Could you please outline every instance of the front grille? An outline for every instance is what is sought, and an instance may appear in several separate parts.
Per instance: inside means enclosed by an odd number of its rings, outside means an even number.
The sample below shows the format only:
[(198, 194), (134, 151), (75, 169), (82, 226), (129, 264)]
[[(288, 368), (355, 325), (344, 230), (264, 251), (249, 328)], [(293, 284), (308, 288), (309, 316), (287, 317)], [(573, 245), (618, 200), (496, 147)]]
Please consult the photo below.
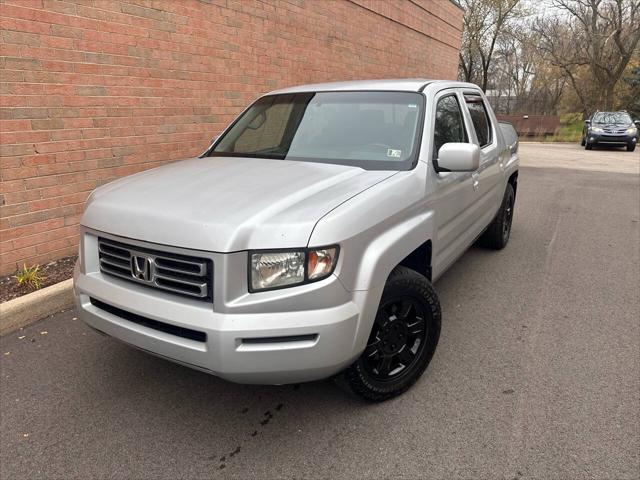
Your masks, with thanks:
[(205, 301), (212, 301), (212, 260), (165, 252), (131, 245), (99, 237), (98, 244), (100, 272), (114, 276), (139, 284), (171, 293)]
[(91, 304), (98, 308), (111, 314), (142, 326), (180, 337), (200, 342), (206, 342), (207, 336), (205, 332), (195, 330), (170, 324), (147, 318), (105, 303), (91, 297), (90, 300)]

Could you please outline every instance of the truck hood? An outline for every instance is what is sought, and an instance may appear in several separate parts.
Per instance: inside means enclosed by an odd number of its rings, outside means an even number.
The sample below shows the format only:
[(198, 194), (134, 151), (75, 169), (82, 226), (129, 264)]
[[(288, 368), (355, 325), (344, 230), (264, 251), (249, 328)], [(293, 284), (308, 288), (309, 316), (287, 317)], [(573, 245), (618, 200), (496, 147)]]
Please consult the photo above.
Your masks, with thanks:
[(302, 247), (306, 246), (316, 222), (329, 211), (371, 186), (393, 175), (393, 171), (369, 171), (356, 167), (318, 163), (231, 157), (210, 157), (188, 159), (129, 176), (98, 188), (89, 198), (81, 223), (85, 227), (125, 237), (166, 245), (217, 252), (228, 252), (252, 249)]

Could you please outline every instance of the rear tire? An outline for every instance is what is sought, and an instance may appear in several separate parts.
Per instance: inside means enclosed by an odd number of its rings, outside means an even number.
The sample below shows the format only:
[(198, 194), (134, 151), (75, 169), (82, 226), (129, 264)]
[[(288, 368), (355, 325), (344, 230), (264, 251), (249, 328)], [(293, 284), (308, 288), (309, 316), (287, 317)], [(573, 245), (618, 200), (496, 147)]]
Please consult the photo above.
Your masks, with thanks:
[(343, 374), (344, 382), (353, 393), (369, 401), (381, 402), (402, 394), (418, 380), (432, 359), (439, 339), (441, 323), (441, 310), (437, 295), (431, 284), (423, 275), (400, 265), (390, 275), (385, 286), (367, 346), (362, 354)]
[(586, 143), (585, 137), (582, 137), (581, 142), (581, 146), (583, 146), (584, 147)]
[(511, 183), (507, 185), (501, 206), (495, 218), (481, 237), (479, 242), (485, 247), (497, 250), (503, 249), (509, 241), (515, 202), (515, 192)]
[(632, 152), (635, 150), (636, 146), (636, 144), (634, 143), (631, 143), (627, 144), (627, 151)]

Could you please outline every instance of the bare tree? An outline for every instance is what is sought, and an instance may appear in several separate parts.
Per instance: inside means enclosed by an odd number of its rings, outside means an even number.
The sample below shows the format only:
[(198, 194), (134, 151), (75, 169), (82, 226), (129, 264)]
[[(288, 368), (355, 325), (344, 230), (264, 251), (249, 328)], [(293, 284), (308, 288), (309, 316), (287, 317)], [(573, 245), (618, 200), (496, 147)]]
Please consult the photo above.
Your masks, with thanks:
[(540, 39), (537, 33), (531, 29), (530, 22), (519, 21), (512, 26), (506, 29), (498, 39), (489, 74), (489, 81), (487, 95), (495, 111), (499, 113), (509, 114), (513, 112), (533, 114), (556, 114), (568, 80), (564, 72), (552, 64), (544, 51), (539, 48)]
[(460, 0), (465, 12), (463, 20), (463, 32), (462, 45), (460, 53), (460, 76), (463, 80), (480, 84), (483, 90), (487, 89), (491, 65), (498, 40), (512, 19), (520, 15), (522, 11), (519, 7), (521, 0)]
[[(640, 40), (640, 0), (553, 0), (553, 5), (564, 15), (551, 18), (541, 18), (535, 27), (542, 40), (540, 46), (548, 55), (552, 64), (562, 69), (571, 83), (582, 104), (585, 113), (593, 108), (612, 109), (614, 105), (614, 92)], [(588, 68), (593, 84), (585, 90), (584, 85), (579, 85), (578, 78), (584, 66)]]
[(556, 17), (541, 17), (536, 21), (534, 29), (539, 39), (539, 49), (546, 60), (551, 66), (556, 67), (569, 82), (579, 99), (584, 116), (591, 110), (594, 97), (592, 93), (593, 85), (580, 81), (580, 74), (583, 68), (589, 66), (583, 51), (585, 45), (579, 41), (579, 35), (575, 27), (575, 23), (569, 22), (562, 18)]

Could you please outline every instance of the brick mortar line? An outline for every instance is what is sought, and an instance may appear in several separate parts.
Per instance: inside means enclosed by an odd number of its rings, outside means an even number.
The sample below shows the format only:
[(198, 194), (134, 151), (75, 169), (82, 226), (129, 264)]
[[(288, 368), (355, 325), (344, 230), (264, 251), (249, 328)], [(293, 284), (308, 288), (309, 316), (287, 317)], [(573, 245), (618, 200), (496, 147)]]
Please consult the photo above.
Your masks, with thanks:
[[(48, 240), (41, 234), (46, 232), (41, 232), (23, 238), (29, 238), (42, 237), (43, 239), (42, 241), (34, 243), (21, 247), (16, 248), (12, 243), (11, 245), (12, 249), (5, 253), (9, 253), (27, 248), (34, 247), (56, 241), (68, 239), (72, 239), (72, 243), (68, 244), (65, 248), (75, 246), (75, 239), (78, 235), (78, 232), (65, 234), (54, 239)], [(76, 228), (79, 226), (79, 222), (75, 224), (66, 226), (51, 230), (49, 231), (56, 231), (61, 230), (65, 228)], [(10, 240), (5, 242), (1, 242), (8, 244), (14, 240)]]
[[(49, 72), (58, 75), (98, 76), (114, 77), (121, 78), (138, 78), (154, 80), (177, 80), (181, 82), (218, 82), (215, 80), (186, 80), (171, 78), (138, 76), (127, 74), (93, 73), (89, 72), (62, 71)], [(109, 63), (71, 62), (60, 60), (52, 60), (64, 63), (68, 63), (86, 65), (98, 65), (102, 66), (135, 69), (140, 69), (164, 71), (164, 69), (153, 67), (139, 67), (127, 65), (120, 65)], [(13, 82), (4, 81), (1, 83), (15, 83), (38, 84), (59, 84), (48, 82), (36, 82), (32, 81), (26, 82), (17, 81)], [(4, 71), (11, 72), (40, 72), (43, 70), (33, 70), (11, 69), (5, 68)], [(77, 85), (72, 83), (59, 83), (63, 85)], [(83, 84), (83, 86), (96, 86), (96, 84)], [(16, 57), (0, 57), (1, 58), (18, 58)], [(218, 74), (211, 72), (212, 75), (224, 75)], [(311, 71), (316, 70), (320, 71), (320, 67)], [(238, 82), (239, 85), (245, 85), (245, 84)], [(128, 58), (139, 58), (137, 57), (125, 57)], [(116, 85), (119, 86), (130, 86), (128, 85)]]
[[(130, 85), (117, 85), (91, 84), (52, 82), (1, 81), (0, 83), (7, 86), (20, 85), (53, 85), (60, 86), (83, 87), (87, 88), (104, 87), (105, 89), (112, 88), (127, 88), (150, 89), (158, 89), (170, 91), (173, 89), (169, 87)], [(65, 96), (69, 94), (47, 92), (37, 92), (33, 93), (4, 94), (12, 96)], [(91, 73), (84, 74), (75, 73), (75, 75), (109, 76), (127, 78), (150, 78), (144, 77), (125, 75), (107, 75)], [(93, 95), (75, 94), (75, 95), (89, 98), (112, 97), (120, 97), (124, 95)], [(203, 91), (208, 92), (212, 90), (204, 88), (193, 88), (192, 91)], [(72, 62), (84, 65), (108, 65), (106, 64), (90, 64), (83, 62)], [(9, 71), (42, 71), (40, 70), (21, 70), (18, 69)], [(200, 98), (187, 96), (181, 97), (177, 97), (173, 96), (172, 98)], [(153, 96), (152, 98), (166, 98), (161, 96)], [(229, 90), (215, 90), (213, 91), (225, 92)], [(206, 82), (218, 83), (212, 80)], [(58, 72), (61, 73), (71, 73), (69, 72)], [(139, 97), (143, 99), (148, 97)]]
[[(136, 127), (134, 126), (107, 126), (105, 127), (71, 127), (45, 130), (43, 129), (21, 130), (9, 131), (0, 130), (1, 133), (8, 134), (37, 133), (44, 133), (48, 134), (56, 132), (75, 131), (102, 130), (116, 128), (125, 128)], [(108, 137), (94, 137), (88, 138), (68, 139), (71, 140), (89, 140), (107, 138), (128, 138), (133, 136), (115, 136), (111, 135)], [(164, 124), (142, 125), (136, 125), (144, 128), (152, 126), (156, 126), (160, 127), (178, 125), (194, 125), (194, 123), (186, 123), (184, 124)], [(137, 137), (155, 135), (166, 135), (176, 133), (196, 133), (194, 132), (174, 132), (170, 133), (159, 133), (145, 134), (134, 136)], [(26, 142), (21, 142), (16, 144), (45, 143), (43, 142), (35, 142), (30, 141)], [(213, 123), (204, 122), (202, 125), (212, 125)], [(4, 145), (17, 145), (12, 143)], [(82, 118), (91, 118), (89, 117), (79, 117)], [(45, 121), (50, 119), (41, 119)], [(106, 118), (104, 117), (95, 117), (98, 118)], [(16, 156), (24, 156), (22, 155), (13, 155)], [(53, 140), (56, 141), (63, 141), (61, 140)]]
[[(5, 182), (50, 176), (71, 174), (88, 171), (97, 171), (102, 169), (92, 167), (85, 170), (69, 171), (50, 174), (39, 174), (35, 177), (3, 178), (0, 181)], [(104, 157), (92, 158), (71, 162), (63, 162), (65, 161), (54, 162), (51, 164), (58, 165), (70, 165), (79, 164), (95, 160), (101, 160), (113, 158), (125, 158), (136, 153), (128, 153), (128, 154), (105, 156)], [(42, 164), (38, 165), (28, 166), (23, 165), (19, 167), (3, 168), (3, 170), (14, 170), (24, 168), (37, 168), (44, 165), (52, 165), (50, 164)], [(146, 144), (139, 144), (142, 145), (169, 145), (183, 142), (160, 142), (162, 143)], [(74, 152), (81, 151), (102, 150), (100, 149), (82, 149), (78, 150), (64, 150)], [(55, 155), (61, 152), (49, 152), (51, 153), (31, 154), (32, 155)], [(124, 165), (138, 165), (151, 162), (132, 162), (134, 163)], [(116, 165), (109, 167), (101, 167), (106, 169), (119, 167), (123, 165)], [(1, 158), (10, 158), (21, 157), (19, 156), (14, 156), (10, 157), (0, 157)], [(162, 160), (154, 160), (152, 163), (164, 161)], [(121, 147), (105, 147), (105, 149), (110, 148), (123, 148)], [(206, 148), (206, 146), (201, 148), (203, 152)], [(182, 158), (193, 158), (188, 156)]]
[[(15, 252), (19, 252), (20, 250), (27, 249), (34, 247), (37, 249), (40, 246), (48, 244), (52, 242), (58, 242), (61, 240), (67, 240), (68, 244), (62, 248), (63, 250), (70, 247), (75, 248), (78, 244), (78, 232), (74, 233), (68, 233), (60, 236), (56, 238), (44, 240), (40, 242), (32, 243), (23, 247), (16, 247), (11, 243), (11, 249), (3, 254), (9, 254)], [(41, 237), (43, 234), (35, 234), (25, 238)], [(71, 228), (77, 228), (80, 223), (76, 223), (65, 228), (73, 227)], [(44, 255), (50, 252), (39, 253), (38, 255)], [(6, 242), (8, 246), (11, 240)], [(16, 261), (16, 264), (19, 264), (19, 261)]]
[[(79, 244), (71, 235), (60, 239), (54, 240), (56, 241), (68, 239), (72, 240), (63, 247), (47, 251), (38, 251), (38, 247), (52, 243), (53, 242), (45, 242), (18, 249), (13, 251), (30, 250), (35, 250), (35, 253), (26, 254), (26, 258), (30, 258), (49, 255), (53, 256), (71, 252), (70, 255), (77, 254), (77, 248)], [(11, 265), (15, 263), (18, 270), (25, 262), (22, 256), (17, 260), (5, 262), (4, 265)], [(8, 256), (11, 252), (7, 252), (6, 254), (2, 254), (2, 256)], [(42, 259), (41, 262), (45, 263), (50, 260)], [(32, 264), (36, 262), (28, 262)]]
[[(26, 130), (6, 131), (0, 130), (0, 133), (8, 135), (13, 134), (21, 134), (44, 133), (73, 131), (88, 130), (99, 130), (117, 128), (133, 128), (137, 127), (144, 128), (150, 127), (146, 125), (127, 125), (125, 126), (93, 127), (68, 127), (50, 130)], [(110, 136), (68, 139), (66, 140), (51, 140), (34, 142), (32, 141), (27, 141), (15, 143), (11, 143), (3, 144), (8, 146), (21, 145), (27, 145), (37, 143), (49, 143), (63, 141), (78, 141), (99, 140), (107, 138), (133, 138), (129, 135), (125, 136), (109, 135)], [(133, 136), (134, 138), (185, 133), (198, 133), (198, 131), (190, 132), (154, 133)], [(9, 155), (3, 156), (0, 158), (12, 158), (36, 155), (49, 155), (45, 153), (41, 154), (33, 152), (33, 154), (15, 155)], [(186, 124), (158, 124), (150, 125), (160, 127), (170, 125), (188, 125)], [(203, 125), (223, 125), (222, 121), (214, 123), (203, 123)], [(58, 152), (53, 152), (50, 154), (55, 154)], [(207, 130), (201, 133), (205, 133), (209, 130)], [(54, 162), (57, 163), (65, 163), (63, 162)], [(105, 147), (108, 148), (115, 148), (113, 147)]]
[[(25, 215), (29, 215), (37, 213), (41, 213), (44, 215), (55, 210), (66, 208), (76, 207), (79, 205), (84, 205), (84, 201), (80, 202), (77, 202), (41, 210), (8, 216), (3, 217), (4, 220), (9, 221), (9, 220), (17, 217), (21, 217)], [(9, 230), (20, 227), (25, 225), (18, 225), (18, 226), (3, 230), (1, 231)], [(37, 221), (30, 223), (39, 223)]]
[[(33, 12), (42, 12), (65, 17), (85, 19), (101, 24), (108, 23), (114, 23), (125, 26), (151, 30), (152, 28), (125, 23), (118, 22), (117, 20), (104, 20), (78, 14), (76, 8), (76, 13), (72, 14), (43, 8), (42, 9), (30, 7), (23, 4), (13, 4), (11, 3), (6, 6)], [(121, 10), (106, 10), (91, 6), (81, 4), (80, 6), (91, 9), (96, 10), (110, 14), (116, 14), (137, 19), (143, 18), (153, 22), (166, 23), (178, 25), (178, 23), (165, 20), (161, 20), (143, 16), (126, 13)], [(7, 15), (7, 18), (11, 18), (25, 21), (43, 23), (51, 25), (59, 25), (74, 28), (79, 28), (69, 24), (43, 21)], [(197, 18), (167, 11), (133, 4), (133, 5), (142, 9), (153, 10), (172, 16), (179, 18)], [(77, 5), (70, 2), (69, 5)], [(124, 2), (120, 2), (121, 7)], [(195, 11), (191, 9), (184, 9), (187, 10)], [(212, 24), (218, 24), (213, 21)]]
[[(19, 144), (45, 144), (59, 144), (72, 141), (82, 141), (101, 140), (107, 138), (138, 138), (151, 136), (168, 135), (184, 135), (198, 132), (175, 132), (173, 133), (159, 133), (136, 135), (131, 135), (123, 137), (101, 137), (82, 139), (76, 139), (60, 140), (41, 142), (24, 142)], [(38, 132), (59, 131), (80, 130), (84, 128), (69, 127), (71, 128), (66, 128), (50, 130), (28, 130), (25, 132)], [(175, 143), (173, 142), (153, 142), (151, 143), (145, 143), (141, 145), (150, 145), (160, 143)], [(95, 129), (116, 128), (120, 127), (93, 127)], [(121, 117), (94, 117), (97, 118), (123, 118)], [(118, 146), (113, 147), (101, 147), (104, 148), (118, 148)], [(88, 150), (102, 149), (100, 148), (96, 148), (94, 149), (85, 149)], [(42, 154), (53, 153), (57, 153), (55, 152), (42, 153)], [(77, 117), (66, 117), (69, 118), (79, 118)], [(162, 124), (161, 126), (165, 126), (168, 124)], [(88, 117), (78, 117), (81, 118), (90, 118)], [(10, 146), (15, 144), (6, 144)], [(140, 126), (144, 128), (144, 125)], [(18, 156), (17, 154), (12, 156)], [(6, 157), (12, 157), (11, 155)]]
[[(132, 68), (137, 68), (167, 72), (207, 73), (210, 71), (204, 70), (192, 70), (154, 67), (135, 67), (130, 65), (113, 63), (94, 63), (86, 61), (73, 61), (53, 59), (28, 58), (16, 57), (8, 57), (0, 56), (0, 58), (9, 58), (14, 59), (18, 58), (22, 59), (42, 61), (52, 61), (74, 65), (78, 64), (83, 65), (102, 65)], [(12, 68), (7, 71), (26, 72), (45, 72), (55, 74), (68, 74), (83, 75), (82, 73), (74, 72), (51, 72), (40, 69)], [(112, 54), (104, 54), (116, 57), (127, 58), (145, 58), (143, 57), (136, 57), (124, 55)], [(161, 77), (141, 77), (126, 75), (126, 77), (139, 78), (153, 78), (164, 79)], [(317, 71), (323, 71), (322, 69), (318, 68)], [(118, 75), (121, 77), (125, 77), (125, 75)], [(164, 59), (156, 59), (160, 61)], [(314, 69), (308, 69), (312, 71)]]
[[(24, 181), (36, 178), (42, 178), (55, 176), (71, 175), (88, 172), (98, 172), (104, 170), (114, 169), (119, 167), (137, 165), (143, 165), (178, 160), (181, 158), (194, 158), (187, 156), (186, 157), (174, 158), (169, 158), (161, 160), (157, 160), (142, 162), (127, 163), (119, 165), (107, 166), (99, 168), (88, 168), (84, 170), (68, 171), (49, 174), (39, 174), (33, 177), (25, 177), (12, 179), (3, 177), (2, 182)], [(114, 156), (91, 159), (75, 162), (66, 162), (66, 164), (77, 164), (95, 160), (102, 160), (112, 158), (122, 158), (126, 157), (121, 155), (114, 157)], [(21, 167), (15, 167), (5, 170), (13, 170), (22, 168), (26, 168), (23, 166)], [(56, 162), (53, 164), (65, 164), (65, 162)], [(38, 188), (26, 189), (29, 190), (34, 190), (43, 187), (36, 187)], [(89, 181), (93, 179), (85, 179)], [(204, 146), (202, 150), (204, 151)]]
[(444, 41), (434, 37), (426, 33), (408, 25), (392, 18), (386, 16), (374, 10), (364, 6), (360, 4), (355, 0), (345, 0), (348, 2), (360, 8), (370, 12), (389, 21), (400, 25), (425, 37), (447, 46), (454, 49), (458, 50), (458, 47), (450, 44)]
[[(13, 144), (7, 144), (7, 146), (37, 144), (45, 144), (50, 145), (55, 144), (60, 145), (67, 142), (76, 142), (78, 141), (89, 142), (93, 140), (100, 140), (112, 138), (122, 139), (126, 139), (156, 136), (163, 135), (187, 135), (202, 132), (176, 132), (174, 133), (157, 133), (145, 135), (134, 135), (123, 137), (101, 137), (82, 139), (74, 139), (50, 141), (25, 142)], [(115, 148), (134, 147), (142, 145), (156, 145), (163, 144), (184, 143), (177, 139), (176, 141), (155, 142), (109, 146), (93, 148), (88, 148), (68, 149), (52, 152), (35, 152), (29, 155), (42, 155), (57, 154), (66, 151), (88, 151)], [(2, 158), (22, 157), (27, 155), (8, 155), (6, 156), (0, 156)], [(64, 129), (64, 128), (57, 131), (76, 130), (75, 128)], [(25, 132), (40, 132), (40, 130), (33, 130)], [(119, 128), (117, 127), (103, 127), (106, 128)], [(76, 162), (67, 162), (71, 164)], [(116, 155), (119, 156), (127, 156), (125, 155)], [(55, 162), (58, 163), (66, 163), (64, 162)], [(81, 159), (79, 162), (85, 161)]]
[[(58, 176), (71, 175), (88, 172), (101, 172), (107, 170), (111, 170), (119, 167), (137, 165), (142, 165), (153, 164), (161, 162), (166, 162), (174, 160), (178, 160), (181, 158), (174, 158), (176, 159), (168, 158), (170, 159), (157, 160), (142, 162), (138, 162), (127, 164), (87, 169), (89, 170), (82, 170), (71, 172), (62, 172), (54, 174), (43, 175), (39, 175), (36, 177), (31, 177), (11, 179), (3, 179), (2, 182), (24, 181), (35, 178), (39, 178), (51, 176)], [(88, 160), (101, 160), (107, 158), (119, 158), (111, 156), (112, 157), (104, 157)], [(46, 187), (36, 187), (38, 188), (26, 189), (27, 190), (35, 190), (39, 188), (48, 188)], [(82, 163), (83, 161), (77, 162), (68, 162), (71, 163)], [(193, 158), (191, 157), (180, 157), (183, 158)], [(63, 162), (56, 162), (62, 164)], [(85, 180), (91, 180), (90, 178)]]
[[(182, 125), (212, 125), (219, 122), (206, 122), (198, 123), (191, 122), (187, 123), (169, 123), (145, 125), (136, 125), (93, 127), (66, 127), (55, 129), (38, 129), (7, 131), (1, 131), (6, 134), (31, 133), (47, 133), (69, 131), (94, 130), (101, 130), (117, 128), (142, 127), (140, 128), (153, 127), (162, 127)], [(83, 139), (79, 138), (75, 140), (98, 140), (106, 138), (135, 138), (151, 136), (191, 133), (197, 133), (193, 131), (181, 132), (159, 133), (120, 136), (98, 137)], [(139, 116), (115, 117), (107, 117), (101, 116), (99, 117), (56, 117), (60, 118), (102, 119), (106, 118), (136, 118)], [(47, 142), (33, 142), (31, 141), (19, 143), (54, 143), (73, 140), (75, 139), (64, 139), (62, 140), (54, 140)], [(43, 121), (52, 120), (50, 117), (44, 119), (23, 119), (29, 121), (34, 120), (41, 120)], [(203, 114), (198, 116), (217, 115), (215, 114)], [(232, 115), (230, 114), (216, 114), (219, 115)], [(14, 145), (12, 144), (3, 144), (6, 145)]]
[(414, 0), (409, 0), (409, 2), (433, 17), (437, 18), (446, 24), (450, 26), (459, 32), (462, 32), (462, 21), (460, 26), (457, 26), (451, 23), (442, 17), (428, 10)]
[[(59, 249), (52, 250), (48, 252), (41, 253), (37, 253), (33, 255), (28, 256), (27, 258), (34, 258), (46, 256), (50, 257), (50, 259), (45, 259), (41, 261), (44, 263), (58, 259), (63, 257), (61, 255), (78, 255), (78, 245), (76, 241), (76, 243)], [(20, 260), (12, 261), (2, 265), (11, 265), (15, 264), (16, 269), (10, 271), (5, 275), (9, 275), (11, 274), (21, 267), (21, 263), (24, 263), (25, 258)]]
[[(99, 187), (98, 186), (87, 190), (82, 190), (65, 195), (59, 195), (51, 197), (41, 198), (36, 199), (23, 202), (14, 203), (3, 205), (3, 206), (9, 206), (13, 207), (40, 201), (43, 200), (49, 200), (60, 199), (79, 194), (91, 192)], [(9, 216), (4, 216), (3, 218), (8, 220), (12, 218), (18, 217), (29, 214), (41, 212), (45, 212), (69, 206), (73, 206), (86, 203), (86, 200), (79, 202), (63, 204), (51, 208), (35, 210)], [(0, 230), (0, 234), (8, 232), (8, 231), (20, 227), (12, 227), (8, 229)], [(0, 243), (5, 241), (0, 239)], [(32, 223), (38, 223), (37, 221)], [(63, 226), (58, 228), (64, 228)]]
[[(8, 16), (6, 18), (46, 25), (56, 25), (68, 28), (92, 32), (97, 31), (102, 33), (127, 36), (135, 38), (147, 38), (156, 41), (172, 44), (186, 45), (190, 46), (194, 44), (187, 41), (170, 41), (153, 38), (149, 35), (139, 35), (134, 32), (124, 33), (112, 32), (108, 30), (95, 30), (77, 26), (61, 23), (54, 23)], [(388, 17), (373, 10), (357, 3), (353, 0), (346, 1), (383, 18), (438, 42), (453, 48), (457, 48), (456, 47), (392, 18)], [(154, 32), (159, 31), (151, 27), (141, 26), (123, 23), (118, 22), (116, 19), (108, 21), (95, 19), (87, 16), (73, 15), (57, 12), (50, 12), (60, 15), (76, 18), (85, 19), (102, 25), (115, 24), (125, 27), (132, 27), (150, 32)], [(53, 34), (53, 32), (43, 33), (34, 33), (21, 30), (14, 30), (7, 28), (8, 31), (12, 31), (34, 35), (45, 35), (58, 38), (69, 38), (75, 41), (96, 41), (94, 40), (85, 40), (76, 38)], [(416, 4), (421, 9), (439, 19), (459, 32), (461, 30), (440, 17), (428, 11)], [(133, 18), (148, 18), (125, 13), (105, 10), (99, 10), (104, 12), (117, 13)], [(187, 25), (196, 32), (201, 32), (209, 34), (210, 30)], [(188, 34), (176, 32), (166, 32), (168, 35), (189, 36)], [(213, 25), (219, 25), (237, 29), (240, 27), (236, 27), (223, 23), (218, 23), (212, 22)], [(229, 7), (220, 7), (220, 8), (249, 15)], [(89, 53), (111, 55), (119, 55), (103, 52), (99, 52), (89, 51)], [(32, 8), (14, 5), (15, 7), (22, 8), (33, 11), (41, 11)], [(181, 18), (195, 18), (197, 17), (181, 16), (177, 14), (169, 13), (171, 15), (175, 15)], [(317, 39), (317, 37), (302, 34), (301, 36), (311, 39)], [(129, 45), (124, 43), (104, 42), (113, 45)], [(199, 55), (176, 50), (166, 49), (172, 51), (194, 55)], [(200, 38), (214, 38), (213, 36), (201, 35)], [(166, 23), (172, 23), (158, 20), (150, 19), (155, 22)], [(49, 48), (53, 49), (56, 47), (38, 46), (37, 48)], [(284, 24), (276, 19), (272, 21), (277, 24)], [(208, 45), (196, 45), (206, 48)], [(68, 51), (72, 49), (60, 49), (58, 50)], [(175, 25), (183, 25), (181, 24), (173, 23)], [(23, 44), (12, 44), (15, 45), (25, 45)], [(82, 52), (82, 50), (73, 50)]]
[[(180, 157), (175, 159), (171, 159), (151, 161), (147, 162), (133, 163), (107, 167), (86, 170), (74, 172), (66, 172), (44, 175), (39, 175), (35, 177), (31, 177), (8, 180), (2, 180), (2, 182), (11, 182), (20, 181), (24, 182), (28, 180), (49, 177), (71, 175), (86, 172), (98, 172), (108, 170), (113, 170), (117, 168), (136, 165), (151, 165), (161, 163), (168, 163), (168, 162), (180, 160)], [(53, 187), (60, 184), (56, 184), (46, 187), (41, 187), (19, 190), (17, 191), (30, 191)], [(112, 157), (103, 157), (107, 159)], [(182, 157), (186, 159), (191, 157)], [(86, 181), (92, 179), (84, 179)], [(75, 184), (79, 182), (71, 182)]]
[[(162, 99), (166, 98), (189, 99), (200, 99), (204, 97), (190, 96), (146, 96), (124, 95), (111, 94), (99, 95), (87, 95), (75, 93), (71, 95), (75, 97), (92, 98), (143, 98)], [(16, 97), (47, 97), (56, 96), (65, 97), (70, 95), (68, 94), (56, 93), (49, 93), (44, 92), (40, 93), (31, 93), (7, 94), (7, 96)], [(116, 87), (119, 88), (161, 88), (159, 87), (143, 87), (121, 86), (104, 86), (104, 88)], [(83, 87), (94, 87), (97, 85), (55, 84), (51, 85), (69, 85)], [(23, 85), (28, 83), (25, 82), (1, 82), (5, 84), (13, 83)], [(211, 92), (211, 90), (203, 89), (191, 89), (194, 90), (201, 90), (204, 92)], [(39, 108), (37, 107), (16, 107), (19, 108)], [(8, 106), (4, 106), (1, 108), (15, 108)], [(218, 90), (221, 92), (225, 92), (229, 90)], [(29, 83), (33, 85), (40, 85), (36, 83)], [(50, 107), (53, 108), (65, 108), (63, 107)], [(137, 79), (142, 77), (133, 77)]]

